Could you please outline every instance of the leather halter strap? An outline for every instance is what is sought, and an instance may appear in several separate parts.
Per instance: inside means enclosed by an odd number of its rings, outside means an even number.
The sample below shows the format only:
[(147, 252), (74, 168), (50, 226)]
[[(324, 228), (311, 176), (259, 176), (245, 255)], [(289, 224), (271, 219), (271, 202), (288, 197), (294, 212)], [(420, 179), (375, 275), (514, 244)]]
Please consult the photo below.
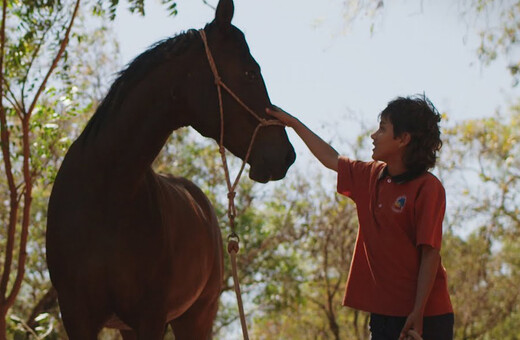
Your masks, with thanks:
[[(260, 128), (273, 125), (284, 126), (282, 122), (272, 119), (265, 119), (261, 117), (245, 104), (222, 80), (220, 76), (207, 41), (206, 32), (202, 28), (199, 32), (204, 45), (207, 58), (210, 67), (213, 74), (218, 95), (218, 102), (220, 113), (220, 129), (219, 150), (221, 157), (225, 174), (227, 189), (228, 187), (228, 216), (231, 228), (231, 233), (228, 237), (228, 252), (230, 255), (235, 292), (236, 293), (243, 336), (245, 340), (249, 340), (238, 278), (236, 258), (239, 248), (239, 238), (235, 231), (235, 226), (236, 208), (234, 204), (235, 191), (242, 173), (250, 156), (251, 150), (258, 132)], [(238, 173), (232, 184), (231, 181), (224, 146), (224, 111), (222, 97), (222, 88), (250, 114), (257, 119), (259, 123), (256, 127), (251, 138), (248, 149)]]
[[(284, 126), (284, 124), (278, 120), (262, 118), (243, 102), (222, 80), (220, 76), (207, 41), (206, 32), (202, 29), (199, 32), (203, 41), (207, 58), (211, 69), (214, 76), (215, 84), (217, 88), (219, 109), (220, 111), (220, 129), (219, 150), (222, 160), (225, 173), (229, 202), (228, 211), (232, 232), (231, 237), (237, 238), (235, 231), (234, 219), (236, 215), (236, 210), (233, 199), (236, 194), (235, 191), (244, 168), (250, 156), (251, 151), (259, 129), (263, 127), (276, 125), (279, 126)], [(250, 114), (258, 120), (259, 122), (254, 131), (249, 144), (247, 152), (244, 158), (240, 169), (233, 183), (231, 181), (225, 153), (224, 142), (224, 111), (222, 97), (222, 88), (238, 103)]]

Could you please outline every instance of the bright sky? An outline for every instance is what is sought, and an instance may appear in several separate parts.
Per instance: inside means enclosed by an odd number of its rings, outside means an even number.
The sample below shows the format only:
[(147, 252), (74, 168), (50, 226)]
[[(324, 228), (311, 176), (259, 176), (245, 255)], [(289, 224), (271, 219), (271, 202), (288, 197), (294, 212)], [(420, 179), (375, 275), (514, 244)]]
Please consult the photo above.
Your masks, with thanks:
[[(415, 1), (403, 0), (385, 1), (385, 8), (377, 18), (368, 18), (363, 14), (348, 27), (345, 23), (345, 0), (235, 0), (235, 15), (232, 22), (244, 32), (253, 55), (260, 65), (272, 102), (297, 116), (306, 124), (328, 140), (338, 133), (354, 136), (357, 131), (351, 132), (346, 116), (350, 111), (361, 116), (364, 122), (375, 127), (377, 115), (396, 95), (406, 95), (425, 92), (441, 112), (447, 112), (452, 121), (488, 116), (498, 108), (506, 109), (514, 95), (519, 96), (519, 89), (511, 89), (512, 80), (506, 69), (504, 59), (485, 67), (480, 64), (476, 54), (479, 38), (475, 29), (461, 16), (458, 1), (446, 0)], [(191, 28), (201, 28), (214, 17), (214, 11), (200, 0), (178, 0), (178, 16), (170, 18), (159, 0), (146, 1), (146, 16), (131, 15), (122, 5), (118, 13), (115, 30), (120, 42), (123, 62), (127, 63), (155, 42)], [(291, 139), (298, 151), (302, 146), (292, 134)], [(375, 23), (374, 34), (370, 32), (370, 23)], [(218, 0), (207, 0), (215, 6)], [(336, 124), (338, 131), (329, 131)]]

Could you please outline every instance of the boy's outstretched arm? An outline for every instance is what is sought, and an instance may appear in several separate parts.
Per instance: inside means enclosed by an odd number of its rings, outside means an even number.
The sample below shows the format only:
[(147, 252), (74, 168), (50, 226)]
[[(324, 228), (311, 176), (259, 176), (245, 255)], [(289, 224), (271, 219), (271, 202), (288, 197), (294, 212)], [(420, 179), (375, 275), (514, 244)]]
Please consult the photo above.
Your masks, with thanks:
[(337, 172), (338, 160), (339, 153), (333, 148), (296, 118), (284, 111), (278, 108), (274, 109), (266, 108), (266, 113), (276, 118), (286, 125), (292, 128), (304, 142), (315, 157), (326, 167)]

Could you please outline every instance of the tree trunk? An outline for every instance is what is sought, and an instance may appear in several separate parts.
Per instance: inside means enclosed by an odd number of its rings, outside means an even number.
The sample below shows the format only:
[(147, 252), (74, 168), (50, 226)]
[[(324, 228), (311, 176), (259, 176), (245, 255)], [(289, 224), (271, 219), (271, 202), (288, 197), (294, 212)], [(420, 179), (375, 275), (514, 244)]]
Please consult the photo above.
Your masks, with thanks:
[(340, 340), (339, 327), (339, 326), (334, 318), (331, 318), (329, 321), (330, 326), (331, 330), (334, 335), (334, 339), (336, 340)]
[(8, 308), (7, 310), (2, 304), (0, 307), (0, 340), (7, 340), (6, 335), (7, 337), (7, 321), (6, 323), (7, 312)]

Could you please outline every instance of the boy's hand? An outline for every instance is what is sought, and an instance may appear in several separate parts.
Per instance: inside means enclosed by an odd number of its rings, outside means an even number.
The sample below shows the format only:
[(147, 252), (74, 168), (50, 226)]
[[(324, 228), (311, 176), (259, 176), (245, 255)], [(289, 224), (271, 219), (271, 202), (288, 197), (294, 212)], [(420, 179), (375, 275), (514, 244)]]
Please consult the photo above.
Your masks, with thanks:
[(307, 127), (299, 120), (291, 115), (275, 106), (271, 108), (266, 108), (266, 113), (282, 122), (285, 126), (289, 126), (294, 130), (307, 146), (312, 153), (323, 165), (332, 170), (337, 171), (338, 163), (338, 153), (329, 144), (324, 141)]
[(407, 334), (408, 334), (406, 339), (409, 340), (423, 340), (421, 336), (417, 332), (412, 329), (410, 329)]
[(418, 333), (412, 329), (411, 328), (408, 332), (408, 339), (413, 340), (423, 340), (419, 334), (420, 333)]
[(417, 340), (423, 339), (419, 336), (422, 332), (423, 324), (423, 314), (418, 312), (412, 312), (408, 317), (402, 330), (400, 335), (399, 340), (412, 340), (419, 339)]
[(288, 113), (277, 107), (273, 105), (273, 107), (271, 108), (266, 108), (266, 113), (271, 116), (279, 120), (285, 125), (291, 127), (293, 127), (297, 119)]

